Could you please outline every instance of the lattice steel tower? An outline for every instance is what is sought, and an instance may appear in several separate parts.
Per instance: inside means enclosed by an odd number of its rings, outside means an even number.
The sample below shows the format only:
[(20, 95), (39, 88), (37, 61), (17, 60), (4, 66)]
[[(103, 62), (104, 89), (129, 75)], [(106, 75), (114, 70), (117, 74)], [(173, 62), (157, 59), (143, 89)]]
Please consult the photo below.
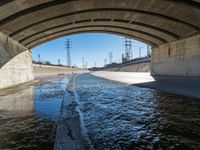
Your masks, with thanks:
[(131, 60), (133, 58), (132, 49), (132, 44), (131, 39), (130, 39), (126, 37), (124, 42), (125, 44), (125, 57), (127, 61)]
[(113, 53), (111, 51), (109, 54), (109, 64), (112, 64), (113, 62)]
[(65, 42), (66, 54), (66, 65), (69, 67), (71, 67), (71, 55), (70, 54), (71, 42), (68, 38)]

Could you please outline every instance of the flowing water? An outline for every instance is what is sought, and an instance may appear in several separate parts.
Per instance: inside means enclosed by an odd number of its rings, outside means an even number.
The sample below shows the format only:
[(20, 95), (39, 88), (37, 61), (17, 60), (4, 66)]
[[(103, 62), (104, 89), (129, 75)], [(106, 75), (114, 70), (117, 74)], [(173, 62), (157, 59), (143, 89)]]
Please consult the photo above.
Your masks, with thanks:
[(75, 88), (76, 92), (79, 97), (80, 109), (82, 113), (85, 127), (87, 130), (88, 135), (94, 148), (99, 150), (138, 149), (178, 149), (182, 150), (187, 149), (200, 149), (200, 100), (191, 98), (167, 94), (157, 92), (154, 90), (146, 89), (110, 81), (95, 77), (87, 74), (76, 77)]
[(53, 149), (54, 144), (55, 140), (56, 124), (57, 119), (59, 118), (61, 105), (63, 94), (66, 89), (66, 85), (68, 81), (67, 77), (63, 78), (55, 79), (53, 81), (43, 82), (39, 84), (26, 87), (18, 88), (12, 90), (8, 93), (0, 95), (0, 149), (12, 149), (19, 150), (17, 149), (49, 150)]
[[(84, 132), (90, 141), (91, 147), (98, 150), (126, 150), (142, 149), (179, 149), (181, 150), (200, 149), (200, 100), (191, 98), (162, 93), (149, 89), (141, 88), (111, 81), (95, 77), (88, 74), (84, 74), (75, 76), (74, 89), (80, 111), (82, 125), (84, 125)], [(56, 130), (56, 122), (59, 118), (62, 98), (68, 82), (68, 77), (56, 79), (50, 82), (45, 82), (35, 86), (30, 86), (13, 92), (0, 95), (0, 149), (29, 149), (52, 150), (54, 145)], [(73, 132), (69, 134), (73, 137)]]

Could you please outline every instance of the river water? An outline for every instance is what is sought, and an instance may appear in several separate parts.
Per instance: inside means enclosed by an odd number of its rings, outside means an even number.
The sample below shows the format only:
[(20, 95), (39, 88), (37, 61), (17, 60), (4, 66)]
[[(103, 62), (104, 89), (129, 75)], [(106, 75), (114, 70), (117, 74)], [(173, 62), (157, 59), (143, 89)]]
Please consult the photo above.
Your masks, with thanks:
[(10, 149), (17, 150), (22, 149), (45, 150), (49, 150), (53, 149), (54, 144), (55, 140), (56, 124), (60, 114), (60, 109), (64, 91), (65, 92), (68, 79), (66, 76), (61, 78), (57, 78), (49, 81), (42, 81), (38, 84), (24, 87), (19, 87), (4, 93), (0, 95), (0, 149)]
[[(84, 128), (84, 132), (90, 140), (90, 147), (99, 150), (104, 150), (161, 149), (179, 149), (181, 150), (200, 149), (200, 100), (191, 98), (162, 93), (149, 89), (141, 88), (111, 81), (95, 77), (88, 74), (84, 74), (75, 76), (74, 89), (79, 107)], [(9, 93), (0, 94), (0, 149), (32, 149), (49, 150), (53, 149), (56, 135), (56, 123), (59, 118), (62, 99), (68, 82), (68, 77), (64, 77), (48, 82), (42, 82), (38, 85), (34, 85), (13, 91)]]
[(80, 109), (82, 113), (85, 127), (94, 149), (102, 150), (135, 149), (179, 149), (181, 150), (200, 149), (200, 100), (191, 98), (162, 93), (161, 93), (154, 90), (136, 87), (107, 80), (91, 76), (91, 75), (86, 74), (76, 77), (75, 83), (75, 90), (79, 97)]

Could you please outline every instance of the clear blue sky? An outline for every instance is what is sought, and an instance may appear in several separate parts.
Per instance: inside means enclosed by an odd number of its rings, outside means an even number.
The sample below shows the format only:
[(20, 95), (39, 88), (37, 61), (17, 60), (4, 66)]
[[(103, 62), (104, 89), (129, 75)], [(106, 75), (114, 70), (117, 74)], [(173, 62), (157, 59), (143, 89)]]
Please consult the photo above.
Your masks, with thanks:
[[(41, 59), (45, 61), (49, 61), (52, 63), (57, 64), (59, 58), (61, 60), (61, 64), (66, 64), (66, 54), (65, 45), (64, 43), (66, 39), (70, 39), (72, 43), (71, 54), (72, 65), (76, 64), (76, 66), (81, 67), (82, 67), (82, 57), (84, 57), (84, 60), (88, 62), (88, 67), (93, 67), (95, 62), (97, 67), (100, 67), (104, 65), (104, 59), (106, 58), (108, 63), (109, 59), (109, 52), (113, 52), (113, 61), (117, 61), (117, 62), (121, 61), (121, 57), (122, 53), (124, 53), (125, 50), (123, 40), (124, 42), (124, 37), (110, 34), (94, 33), (86, 33), (82, 34), (77, 34), (56, 39), (57, 40), (50, 41), (39, 46), (33, 49), (32, 54), (33, 60), (38, 60), (38, 54), (40, 54)], [(139, 47), (143, 47), (142, 50), (142, 56), (145, 56), (147, 52), (147, 45), (138, 41), (132, 40), (132, 44), (133, 58), (135, 58), (139, 56)]]

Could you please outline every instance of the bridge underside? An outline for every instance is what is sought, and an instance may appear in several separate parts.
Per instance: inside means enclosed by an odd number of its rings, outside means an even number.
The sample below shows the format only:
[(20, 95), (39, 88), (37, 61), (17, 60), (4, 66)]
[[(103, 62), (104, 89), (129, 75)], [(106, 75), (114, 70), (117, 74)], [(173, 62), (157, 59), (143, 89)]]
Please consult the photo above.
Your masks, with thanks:
[[(91, 32), (102, 32), (128, 36), (153, 46), (153, 56), (156, 61), (152, 61), (154, 68), (158, 64), (161, 66), (151, 70), (158, 75), (185, 75), (198, 76), (200, 75), (200, 71), (194, 74), (178, 73), (170, 74), (170, 71), (166, 72), (161, 71), (157, 68), (162, 68), (162, 63), (168, 63), (168, 60), (176, 60), (180, 62), (179, 65), (182, 65), (182, 62), (186, 56), (188, 61), (188, 59), (198, 58), (199, 58), (199, 38), (198, 36), (200, 32), (200, 4), (199, 0), (108, 0), (33, 0), (29, 1), (25, 0), (0, 0), (0, 30), (1, 34), (0, 45), (0, 68), (21, 52), (26, 51), (43, 43), (56, 38), (76, 33)], [(187, 45), (195, 44), (189, 40), (192, 36), (196, 41), (194, 49), (183, 46), (178, 48), (172, 48), (173, 54), (169, 56), (168, 53), (169, 49), (178, 41), (186, 41)], [(15, 41), (17, 46), (8, 46), (9, 41)], [(181, 55), (177, 57), (178, 53), (182, 48)], [(155, 58), (163, 56), (163, 60)], [(174, 59), (168, 59), (168, 57), (173, 57)], [(168, 44), (169, 48), (162, 48), (167, 46)]]

